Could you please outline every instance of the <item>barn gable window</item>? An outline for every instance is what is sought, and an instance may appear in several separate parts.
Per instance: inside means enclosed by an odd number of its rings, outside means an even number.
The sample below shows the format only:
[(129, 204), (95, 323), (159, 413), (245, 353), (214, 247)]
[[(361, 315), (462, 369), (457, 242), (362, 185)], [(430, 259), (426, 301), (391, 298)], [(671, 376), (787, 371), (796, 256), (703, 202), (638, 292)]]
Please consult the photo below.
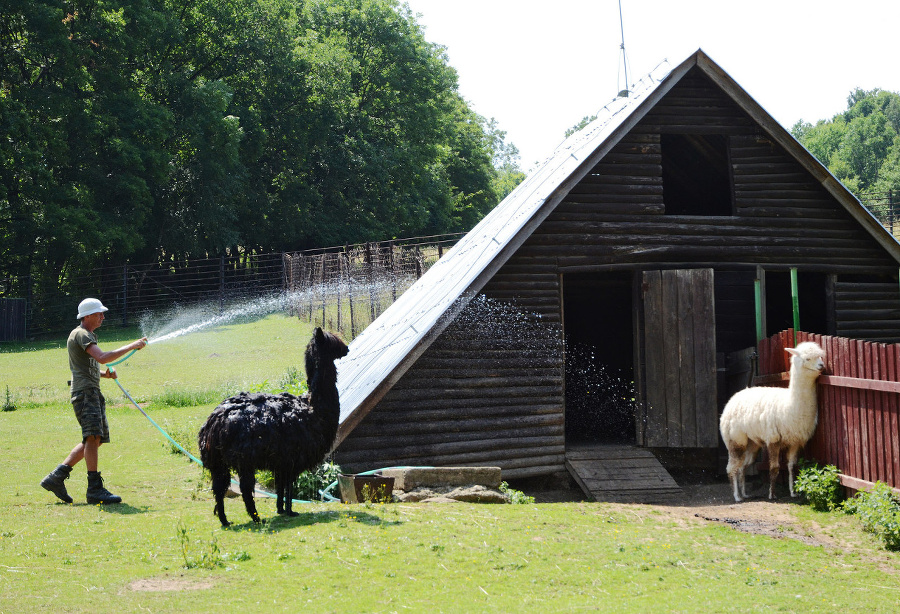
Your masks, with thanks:
[(661, 134), (663, 193), (666, 215), (733, 216), (732, 194), (727, 142), (726, 137), (718, 135), (682, 134)]

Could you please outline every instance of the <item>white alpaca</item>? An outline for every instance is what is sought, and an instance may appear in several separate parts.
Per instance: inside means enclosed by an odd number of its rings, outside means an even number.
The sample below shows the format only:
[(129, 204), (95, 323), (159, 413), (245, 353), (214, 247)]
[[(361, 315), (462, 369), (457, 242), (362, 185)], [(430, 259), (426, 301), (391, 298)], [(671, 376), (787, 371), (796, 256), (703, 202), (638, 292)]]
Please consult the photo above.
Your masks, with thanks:
[(757, 452), (765, 445), (769, 454), (770, 480), (769, 499), (774, 499), (775, 482), (779, 472), (779, 459), (781, 450), (786, 448), (789, 477), (788, 483), (791, 497), (796, 497), (793, 487), (794, 473), (799, 451), (812, 436), (817, 423), (816, 380), (824, 369), (825, 350), (813, 342), (803, 342), (795, 348), (784, 348), (791, 356), (789, 388), (758, 387), (748, 388), (735, 394), (727, 403), (720, 420), (720, 431), (729, 454), (727, 472), (732, 484), (735, 501), (739, 502), (746, 497), (745, 482), (745, 470), (754, 460)]

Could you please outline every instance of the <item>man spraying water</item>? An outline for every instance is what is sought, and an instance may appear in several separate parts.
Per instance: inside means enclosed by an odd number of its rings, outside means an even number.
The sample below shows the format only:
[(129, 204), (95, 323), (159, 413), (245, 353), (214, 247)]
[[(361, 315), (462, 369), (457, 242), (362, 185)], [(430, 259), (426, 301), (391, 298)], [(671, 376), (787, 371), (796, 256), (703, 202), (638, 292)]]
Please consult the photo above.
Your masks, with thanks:
[(99, 365), (112, 362), (128, 353), (145, 347), (148, 342), (145, 337), (112, 351), (100, 350), (94, 331), (102, 325), (107, 309), (97, 298), (87, 298), (79, 304), (77, 317), (82, 321), (70, 334), (67, 343), (70, 370), (72, 374), (71, 391), (71, 400), (76, 417), (82, 429), (83, 441), (75, 446), (63, 462), (42, 480), (40, 485), (66, 503), (71, 503), (72, 499), (67, 493), (64, 482), (68, 478), (73, 467), (84, 458), (87, 470), (88, 482), (86, 497), (88, 504), (106, 504), (121, 503), (121, 498), (104, 489), (102, 477), (98, 469), (98, 451), (101, 444), (110, 442), (108, 425), (105, 410), (105, 400), (100, 390), (100, 378), (117, 378), (115, 371), (108, 368), (101, 373)]

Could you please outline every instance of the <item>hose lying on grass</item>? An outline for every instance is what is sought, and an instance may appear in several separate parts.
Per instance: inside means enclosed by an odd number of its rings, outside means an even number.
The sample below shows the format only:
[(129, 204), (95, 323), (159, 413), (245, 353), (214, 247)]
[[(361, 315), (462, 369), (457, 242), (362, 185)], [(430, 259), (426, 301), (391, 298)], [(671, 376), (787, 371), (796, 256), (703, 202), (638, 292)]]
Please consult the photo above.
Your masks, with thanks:
[[(145, 412), (122, 385), (117, 377), (113, 379), (123, 393), (131, 402), (164, 437), (177, 449), (200, 467), (204, 467), (202, 461), (193, 455), (175, 440), (157, 423)], [(332, 495), (331, 493), (338, 484), (337, 479), (318, 492), (325, 502), (340, 502), (339, 498)], [(363, 472), (356, 475), (371, 475), (387, 469), (404, 469), (412, 467), (390, 467)], [(114, 365), (122, 363), (130, 357), (136, 350), (121, 359), (107, 365), (113, 373), (115, 372)], [(276, 498), (275, 494), (259, 489), (255, 489), (255, 493), (270, 498)], [(292, 503), (314, 503), (313, 501), (292, 499)], [(238, 484), (236, 480), (232, 480), (232, 484)]]

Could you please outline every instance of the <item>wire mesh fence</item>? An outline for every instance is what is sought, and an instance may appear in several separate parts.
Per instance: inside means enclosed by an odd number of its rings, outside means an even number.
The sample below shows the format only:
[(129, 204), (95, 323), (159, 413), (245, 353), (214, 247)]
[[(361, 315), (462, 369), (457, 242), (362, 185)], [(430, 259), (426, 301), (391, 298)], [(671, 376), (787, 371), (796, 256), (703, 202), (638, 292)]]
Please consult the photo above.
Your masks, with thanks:
[(223, 312), (234, 304), (263, 296), (283, 294), (287, 312), (332, 330), (339, 330), (350, 340), (371, 322), (458, 240), (461, 234), (413, 238), (286, 253), (246, 254), (159, 264), (121, 264), (93, 269), (82, 275), (60, 275), (57, 283), (42, 285), (27, 277), (0, 279), (0, 303), (4, 316), (0, 330), (0, 341), (19, 340), (68, 331), (73, 327), (78, 303), (87, 296), (100, 298), (109, 309), (105, 326), (136, 326), (145, 315), (201, 304)]
[(890, 190), (886, 192), (870, 193), (864, 193), (859, 195), (860, 201), (879, 221), (893, 236), (900, 237), (900, 193)]
[(285, 283), (290, 313), (331, 330), (338, 330), (348, 339), (352, 339), (373, 321), (451, 247), (461, 235), (440, 235), (397, 242), (393, 241), (361, 244), (336, 249), (284, 254)]

